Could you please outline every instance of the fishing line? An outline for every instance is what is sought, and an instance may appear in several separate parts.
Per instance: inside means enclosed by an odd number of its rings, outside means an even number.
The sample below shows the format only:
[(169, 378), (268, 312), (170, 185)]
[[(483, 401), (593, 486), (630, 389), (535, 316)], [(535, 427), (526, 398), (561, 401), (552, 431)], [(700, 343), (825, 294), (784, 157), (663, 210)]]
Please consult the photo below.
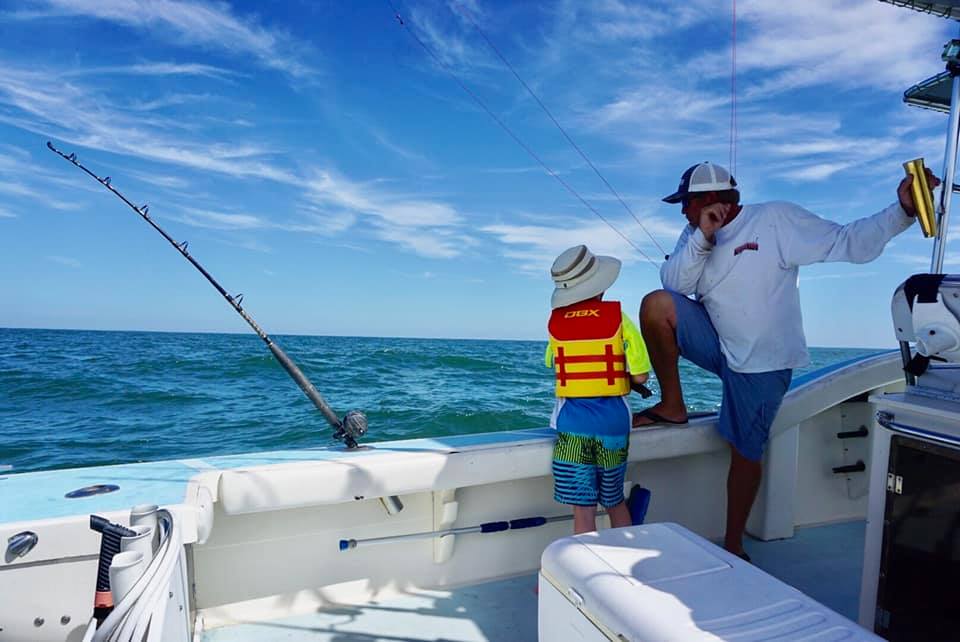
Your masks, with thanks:
[(449, 65), (443, 62), (435, 52), (422, 41), (404, 21), (392, 0), (385, 0), (393, 11), (397, 21), (418, 44), (481, 108), (490, 117), (532, 158), (551, 176), (555, 179), (570, 193), (621, 237), (658, 270), (659, 265), (579, 194), (575, 189), (553, 170), (496, 115), (477, 94), (470, 89), (452, 69)]
[(478, 24), (458, 1), (455, 5), (459, 11), (473, 26), (503, 63), (539, 106), (571, 145), (594, 172), (612, 194), (647, 235), (661, 253), (668, 254), (652, 234), (644, 225), (629, 206), (558, 121), (538, 96), (524, 80)]
[(187, 250), (188, 245), (186, 241), (178, 243), (149, 216), (149, 209), (147, 205), (137, 206), (111, 185), (110, 177), (101, 178), (78, 161), (75, 153), (65, 154), (48, 141), (47, 148), (83, 171), (120, 199), (158, 232), (185, 258), (191, 263), (226, 300), (264, 342), (286, 371), (327, 420), (334, 429), (334, 439), (343, 440), (348, 448), (356, 448), (358, 444), (356, 439), (367, 432), (367, 420), (365, 415), (358, 411), (349, 411), (341, 421), (313, 385), (296, 365), (286, 354), (258, 325), (246, 312), (241, 305), (243, 298), (242, 293), (232, 297)]

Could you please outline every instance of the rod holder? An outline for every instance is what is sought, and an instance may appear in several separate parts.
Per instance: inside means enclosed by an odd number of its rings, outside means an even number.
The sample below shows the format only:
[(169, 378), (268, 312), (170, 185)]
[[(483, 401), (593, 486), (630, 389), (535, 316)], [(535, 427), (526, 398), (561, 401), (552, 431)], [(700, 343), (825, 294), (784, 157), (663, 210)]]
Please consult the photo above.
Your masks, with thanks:
[(853, 431), (846, 431), (837, 433), (837, 439), (865, 438), (869, 436), (869, 431), (866, 426), (861, 425), (857, 430)]
[(833, 467), (832, 470), (834, 474), (843, 474), (859, 472), (864, 472), (866, 469), (866, 465), (862, 460), (858, 460), (855, 464)]
[(120, 548), (121, 552), (137, 552), (142, 555), (145, 567), (149, 565), (153, 559), (155, 550), (153, 546), (154, 529), (144, 524), (141, 524), (130, 527), (137, 534), (132, 536), (122, 536), (120, 542)]
[(152, 530), (152, 536), (151, 540), (152, 548), (152, 552), (156, 551), (159, 546), (160, 540), (160, 532), (158, 520), (158, 506), (154, 504), (143, 504), (132, 506), (130, 514), (130, 523), (131, 527), (138, 526), (144, 526)]
[(38, 535), (32, 531), (22, 531), (8, 538), (8, 543), (5, 555), (5, 562), (9, 563), (18, 558), (23, 557), (29, 553), (39, 541)]
[(403, 504), (398, 496), (385, 496), (380, 498), (381, 504), (389, 515), (395, 515), (401, 512), (404, 508)]
[(120, 552), (114, 556), (109, 569), (110, 585), (114, 604), (119, 603), (140, 578), (146, 568), (142, 553), (135, 551)]

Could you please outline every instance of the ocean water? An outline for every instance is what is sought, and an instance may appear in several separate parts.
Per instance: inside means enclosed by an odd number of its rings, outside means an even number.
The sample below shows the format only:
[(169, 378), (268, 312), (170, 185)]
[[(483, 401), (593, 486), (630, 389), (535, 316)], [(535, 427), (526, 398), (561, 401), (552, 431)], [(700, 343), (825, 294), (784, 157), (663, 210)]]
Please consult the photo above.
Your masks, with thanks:
[[(329, 445), (333, 443), (327, 423), (255, 335), (0, 329), (0, 466), (12, 466), (15, 472)], [(348, 409), (362, 409), (369, 417), (368, 441), (545, 427), (553, 406), (551, 371), (542, 365), (545, 342), (293, 336), (273, 336), (341, 416)], [(681, 375), (689, 408), (708, 412), (719, 407), (720, 389), (717, 378), (681, 360)], [(811, 365), (795, 375), (877, 350), (813, 348)], [(634, 393), (630, 401), (637, 410), (646, 404)]]

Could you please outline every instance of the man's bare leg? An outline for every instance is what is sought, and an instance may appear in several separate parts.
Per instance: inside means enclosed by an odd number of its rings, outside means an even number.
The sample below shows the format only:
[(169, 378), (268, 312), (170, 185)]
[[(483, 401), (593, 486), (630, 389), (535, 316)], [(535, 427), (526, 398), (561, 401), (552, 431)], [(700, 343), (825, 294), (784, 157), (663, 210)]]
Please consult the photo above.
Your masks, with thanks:
[[(672, 421), (684, 421), (688, 417), (682, 393), (678, 363), (680, 353), (676, 338), (676, 311), (671, 294), (665, 290), (657, 290), (645, 296), (640, 307), (640, 319), (641, 329), (661, 392), (661, 401), (650, 408), (657, 414)], [(634, 426), (646, 425), (654, 422), (645, 417), (635, 417)]]
[(731, 459), (727, 482), (727, 511), (726, 532), (724, 542), (724, 548), (735, 554), (743, 553), (742, 541), (748, 517), (762, 478), (762, 465), (760, 461), (752, 461), (742, 456), (735, 448), (730, 446)]

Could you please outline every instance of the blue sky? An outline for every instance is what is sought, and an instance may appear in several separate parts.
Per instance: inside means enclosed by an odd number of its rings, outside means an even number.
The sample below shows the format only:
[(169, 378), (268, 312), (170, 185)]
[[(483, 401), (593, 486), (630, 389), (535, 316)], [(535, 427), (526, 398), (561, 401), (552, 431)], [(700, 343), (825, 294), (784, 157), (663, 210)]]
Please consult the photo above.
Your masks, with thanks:
[[(247, 327), (187, 263), (138, 217), (87, 177), (45, 149), (50, 139), (142, 204), (232, 292), (244, 294), (247, 311), (270, 333), (542, 339), (551, 288), (548, 267), (558, 252), (580, 242), (625, 261), (611, 294), (632, 310), (660, 281), (654, 266), (547, 174), (494, 123), (400, 25), (386, 1), (264, 3), (122, 0), (38, 0), (0, 3), (0, 271), (0, 326), (244, 332)], [(396, 0), (408, 27), (549, 165), (643, 252), (658, 260), (659, 249), (564, 139), (473, 27), (476, 21), (630, 206), (659, 245), (671, 249), (684, 222), (677, 207), (660, 203), (690, 163), (708, 159), (727, 165), (729, 160), (731, 2), (525, 2)], [(736, 173), (746, 203), (785, 198), (840, 223), (873, 213), (894, 200), (902, 161), (921, 155), (939, 173), (946, 117), (901, 104), (903, 89), (942, 70), (938, 54), (957, 24), (867, 0), (737, 1), (738, 131)], [(868, 265), (818, 264), (800, 272), (805, 325), (810, 345), (879, 347), (894, 345), (888, 305), (893, 288), (909, 274), (927, 268), (932, 245), (915, 228), (894, 240), (882, 258)]]

